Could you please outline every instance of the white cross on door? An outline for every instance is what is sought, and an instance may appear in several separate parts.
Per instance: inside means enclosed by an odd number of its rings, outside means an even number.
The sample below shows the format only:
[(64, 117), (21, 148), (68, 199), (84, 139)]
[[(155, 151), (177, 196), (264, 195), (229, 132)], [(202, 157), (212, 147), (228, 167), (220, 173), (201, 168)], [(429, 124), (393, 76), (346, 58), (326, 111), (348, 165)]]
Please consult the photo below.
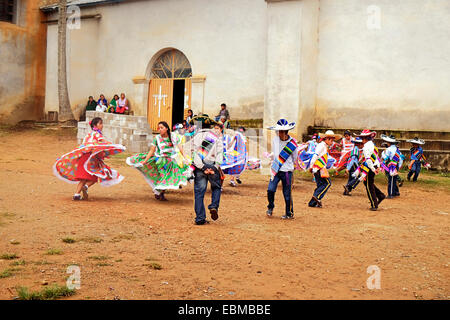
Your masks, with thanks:
[(156, 101), (158, 98), (158, 118), (160, 118), (161, 100), (163, 100), (163, 104), (165, 107), (165, 98), (167, 98), (167, 95), (162, 95), (162, 87), (160, 84), (159, 89), (159, 94), (155, 95), (153, 95), (154, 99), (154, 104), (156, 107)]
[(187, 88), (185, 88), (184, 91), (185, 92), (184, 99), (184, 109), (189, 109), (188, 100), (189, 102), (189, 96), (187, 94)]

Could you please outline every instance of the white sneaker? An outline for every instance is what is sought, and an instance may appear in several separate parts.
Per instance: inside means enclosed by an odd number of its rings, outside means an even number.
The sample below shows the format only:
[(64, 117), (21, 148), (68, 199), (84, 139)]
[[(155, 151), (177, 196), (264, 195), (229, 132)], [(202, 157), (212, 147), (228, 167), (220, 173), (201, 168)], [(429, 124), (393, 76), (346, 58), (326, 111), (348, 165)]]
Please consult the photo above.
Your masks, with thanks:
[(236, 187), (236, 183), (232, 180), (231, 179), (230, 184), (231, 186)]

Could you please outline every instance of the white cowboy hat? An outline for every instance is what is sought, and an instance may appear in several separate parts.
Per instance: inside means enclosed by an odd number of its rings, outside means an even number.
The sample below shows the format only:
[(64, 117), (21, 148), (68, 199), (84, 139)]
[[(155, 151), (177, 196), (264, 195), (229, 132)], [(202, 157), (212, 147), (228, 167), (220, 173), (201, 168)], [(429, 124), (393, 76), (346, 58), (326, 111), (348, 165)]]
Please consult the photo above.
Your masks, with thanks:
[(334, 140), (338, 140), (342, 138), (342, 135), (338, 134), (335, 134), (332, 130), (328, 130), (324, 133), (319, 134), (320, 140), (322, 140), (330, 137), (336, 139)]
[(413, 138), (415, 139), (409, 139), (406, 141), (410, 143), (422, 145), (425, 144), (425, 141), (421, 139), (420, 139), (417, 137)]
[(394, 144), (401, 142), (397, 140), (396, 139), (393, 135), (388, 136), (383, 134), (381, 134), (381, 139), (389, 143)]
[(274, 126), (268, 127), (269, 130), (284, 131), (290, 130), (294, 128), (296, 124), (295, 122), (290, 123), (285, 119), (281, 119), (279, 120), (278, 120), (276, 125)]

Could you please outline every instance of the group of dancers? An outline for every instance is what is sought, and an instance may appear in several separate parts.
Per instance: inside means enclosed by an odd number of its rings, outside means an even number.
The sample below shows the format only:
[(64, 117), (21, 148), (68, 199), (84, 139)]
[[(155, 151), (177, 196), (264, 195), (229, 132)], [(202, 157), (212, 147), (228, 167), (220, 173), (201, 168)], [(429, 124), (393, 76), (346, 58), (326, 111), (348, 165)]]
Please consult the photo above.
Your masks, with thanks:
[[(154, 137), (149, 151), (128, 157), (126, 163), (139, 171), (152, 189), (156, 200), (167, 201), (165, 191), (180, 189), (189, 182), (194, 183), (194, 207), (196, 215), (195, 221), (197, 225), (207, 224), (204, 196), (209, 182), (212, 190), (211, 202), (208, 208), (212, 219), (217, 221), (220, 201), (225, 175), (231, 176), (230, 184), (233, 188), (242, 183), (240, 176), (246, 170), (255, 170), (261, 167), (261, 159), (249, 157), (244, 127), (234, 130), (226, 130), (221, 123), (207, 117), (201, 117), (201, 122), (191, 119), (192, 124), (196, 123), (193, 129), (187, 130), (182, 126), (178, 126), (172, 132), (167, 122), (161, 121), (158, 125), (159, 134)], [(374, 177), (384, 170), (388, 178), (388, 198), (399, 196), (398, 181), (398, 173), (405, 158), (397, 147), (398, 141), (392, 136), (380, 136), (388, 144), (380, 159), (378, 149), (373, 142), (376, 133), (366, 129), (356, 136), (346, 130), (344, 137), (329, 130), (323, 134), (317, 134), (308, 142), (300, 144), (289, 133), (296, 125), (281, 118), (276, 125), (268, 128), (277, 132), (272, 142), (272, 152), (264, 155), (271, 160), (271, 174), (267, 193), (268, 203), (267, 216), (271, 217), (274, 209), (275, 192), (280, 181), (282, 182), (283, 192), (286, 208), (283, 219), (292, 219), (294, 215), (293, 208), (293, 200), (291, 194), (294, 170), (311, 171), (317, 186), (308, 205), (312, 207), (322, 207), (322, 199), (332, 185), (328, 169), (333, 168), (338, 172), (345, 170), (349, 177), (344, 189), (344, 195), (350, 195), (360, 182), (364, 183), (371, 206), (370, 210), (376, 210), (386, 196), (375, 186)], [(88, 190), (96, 183), (105, 186), (111, 186), (121, 182), (124, 178), (117, 171), (109, 167), (104, 161), (108, 157), (125, 151), (126, 147), (109, 141), (102, 135), (103, 123), (102, 118), (96, 117), (90, 123), (92, 131), (83, 139), (82, 144), (72, 151), (58, 158), (53, 167), (54, 174), (64, 181), (78, 185), (72, 200), (88, 200)], [(411, 177), (416, 181), (425, 158), (421, 146), (425, 142), (420, 139), (407, 140), (415, 146), (411, 150), (411, 160), (408, 181)], [(342, 142), (337, 145), (337, 141), (342, 138)]]

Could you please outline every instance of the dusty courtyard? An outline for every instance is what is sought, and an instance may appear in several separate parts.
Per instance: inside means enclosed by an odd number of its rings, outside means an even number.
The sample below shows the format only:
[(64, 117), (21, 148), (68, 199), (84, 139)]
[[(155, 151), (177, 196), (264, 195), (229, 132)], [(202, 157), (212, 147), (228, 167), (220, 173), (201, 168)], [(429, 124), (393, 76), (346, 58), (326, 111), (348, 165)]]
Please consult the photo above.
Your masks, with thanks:
[[(81, 287), (71, 299), (450, 299), (450, 216), (450, 191), (447, 184), (431, 183), (405, 183), (398, 199), (383, 201), (378, 212), (371, 212), (364, 187), (360, 185), (351, 198), (342, 196), (344, 178), (334, 178), (332, 187), (323, 202), (324, 209), (308, 208), (307, 204), (315, 186), (309, 177), (298, 176), (293, 189), (295, 220), (282, 221), (283, 205), (281, 189), (277, 191), (274, 218), (265, 217), (267, 177), (254, 172), (247, 172), (242, 176), (243, 184), (235, 189), (225, 184), (218, 220), (208, 225), (198, 226), (193, 225), (193, 186), (189, 185), (181, 190), (167, 194), (168, 202), (157, 202), (139, 172), (127, 166), (122, 155), (107, 162), (125, 176), (123, 183), (110, 188), (92, 187), (89, 201), (73, 202), (74, 187), (55, 178), (51, 169), (56, 158), (77, 146), (74, 136), (58, 132), (46, 133), (42, 130), (28, 130), (17, 132), (2, 132), (0, 142), (0, 254), (17, 254), (17, 259), (0, 261), (0, 272), (10, 270), (10, 276), (0, 277), (0, 299), (11, 299), (17, 295), (16, 287), (25, 286), (32, 290), (41, 290), (43, 283), (64, 285), (68, 276), (66, 270), (69, 265), (79, 265), (81, 272)], [(381, 272), (381, 289), (369, 289), (366, 284), (368, 266), (378, 266)], [(385, 181), (379, 180), (382, 190), (386, 189)], [(74, 243), (62, 242), (67, 238), (74, 239)]]

